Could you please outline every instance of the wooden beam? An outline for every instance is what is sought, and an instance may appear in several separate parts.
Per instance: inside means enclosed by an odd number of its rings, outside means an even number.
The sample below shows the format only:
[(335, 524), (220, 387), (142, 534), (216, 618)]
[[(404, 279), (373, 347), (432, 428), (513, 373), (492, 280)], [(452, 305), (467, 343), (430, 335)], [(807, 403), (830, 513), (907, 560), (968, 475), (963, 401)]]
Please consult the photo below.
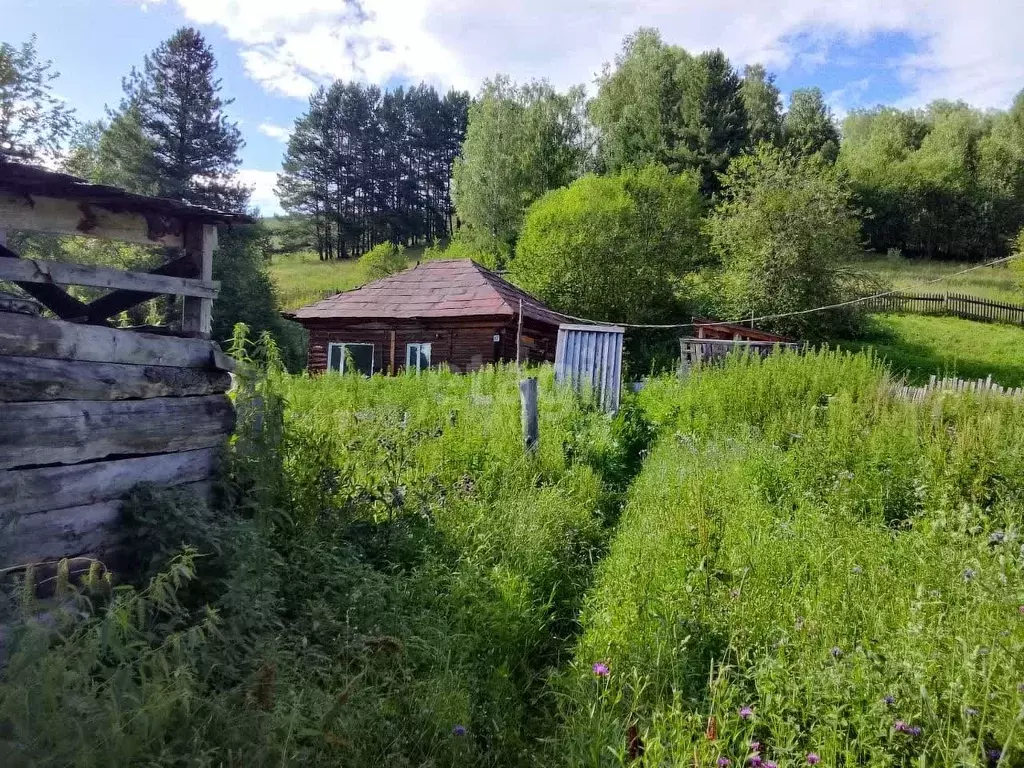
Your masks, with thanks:
[(8, 230), (21, 230), (78, 236), (87, 236), (142, 244), (182, 247), (184, 224), (179, 218), (162, 215), (145, 216), (137, 213), (116, 212), (91, 204), (39, 196), (21, 196), (0, 192), (0, 228)]
[(119, 499), (140, 483), (179, 484), (203, 481), (212, 475), (221, 452), (217, 447), (198, 450), (64, 466), (11, 470), (0, 472), (0, 516), (29, 514), (42, 511), (94, 504)]
[(0, 403), (0, 469), (53, 464), (76, 464), (117, 455), (141, 455), (215, 447), (224, 443), (234, 426), (234, 410), (230, 399), (223, 394), (201, 397), (173, 398), (155, 398), (146, 400), (37, 402)]
[(7, 248), (5, 244), (0, 244), (0, 279), (8, 279), (13, 281), (27, 293), (50, 309), (61, 318), (85, 320), (87, 315), (86, 305), (82, 302), (69, 295), (61, 288), (55, 285), (49, 284), (38, 285), (31, 282), (19, 282), (16, 277), (4, 278), (2, 271), (12, 265), (16, 265), (12, 269), (17, 269), (19, 265), (23, 264), (19, 254)]
[[(8, 280), (20, 284), (67, 285), (78, 285), (109, 289), (120, 289), (153, 294), (168, 294), (194, 297), (215, 298), (219, 289), (219, 282), (161, 275), (150, 273), (120, 270), (106, 267), (21, 258), (0, 258), (0, 280)], [(86, 305), (79, 302), (84, 310)]]
[(135, 365), (57, 360), (44, 358), (0, 356), (0, 402), (22, 402), (64, 400), (112, 400), (200, 396), (227, 392), (231, 386), (231, 375), (227, 371), (152, 365)]
[[(185, 257), (195, 268), (200, 279), (207, 282), (212, 282), (213, 251), (217, 248), (217, 230), (215, 226), (195, 223), (189, 223), (185, 232)], [(184, 333), (202, 338), (209, 338), (211, 332), (212, 314), (212, 297), (198, 298), (187, 295), (183, 303), (182, 329)]]
[[(91, 322), (103, 320), (128, 309), (140, 303), (155, 298), (161, 294), (122, 290), (118, 290), (93, 301), (87, 305)], [(151, 270), (151, 274), (181, 277), (196, 277), (191, 271), (191, 263), (186, 257), (182, 256)]]
[(77, 325), (55, 320), (25, 315), (5, 313), (0, 324), (0, 355), (37, 357), (135, 365), (153, 365), (192, 368), (217, 368), (226, 369), (232, 364), (215, 343), (206, 340), (169, 337), (87, 325)]

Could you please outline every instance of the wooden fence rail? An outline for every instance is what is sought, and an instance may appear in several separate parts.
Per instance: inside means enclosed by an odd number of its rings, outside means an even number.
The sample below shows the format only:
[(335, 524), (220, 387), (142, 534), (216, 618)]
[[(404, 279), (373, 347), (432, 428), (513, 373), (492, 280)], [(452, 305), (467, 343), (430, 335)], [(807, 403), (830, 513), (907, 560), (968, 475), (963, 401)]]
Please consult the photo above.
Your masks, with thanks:
[(1020, 325), (1024, 326), (1024, 305), (999, 302), (956, 293), (932, 294), (924, 293), (894, 293), (867, 300), (864, 304), (866, 310), (874, 312), (906, 312), (928, 314), (948, 314), (966, 319), (997, 322)]

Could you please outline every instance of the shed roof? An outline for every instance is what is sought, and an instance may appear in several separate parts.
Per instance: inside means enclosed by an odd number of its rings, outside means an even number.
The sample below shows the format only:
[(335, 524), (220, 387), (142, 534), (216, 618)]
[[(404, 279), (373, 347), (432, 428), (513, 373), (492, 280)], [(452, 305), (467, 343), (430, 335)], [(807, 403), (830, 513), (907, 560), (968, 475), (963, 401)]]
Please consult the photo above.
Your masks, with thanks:
[(563, 316), (551, 310), (538, 300), (505, 280), (497, 274), (468, 259), (430, 261), (355, 289), (335, 295), (287, 314), (298, 320), (347, 319), (449, 319), (465, 317), (516, 317), (522, 300), (523, 318), (555, 326), (566, 320)]
[(251, 218), (242, 214), (224, 212), (203, 206), (193, 205), (180, 200), (135, 194), (117, 187), (95, 184), (76, 176), (39, 167), (15, 162), (0, 160), (0, 191), (20, 195), (49, 197), (97, 205), (114, 212), (127, 212), (148, 215), (156, 214), (177, 217), (208, 224), (250, 222)]

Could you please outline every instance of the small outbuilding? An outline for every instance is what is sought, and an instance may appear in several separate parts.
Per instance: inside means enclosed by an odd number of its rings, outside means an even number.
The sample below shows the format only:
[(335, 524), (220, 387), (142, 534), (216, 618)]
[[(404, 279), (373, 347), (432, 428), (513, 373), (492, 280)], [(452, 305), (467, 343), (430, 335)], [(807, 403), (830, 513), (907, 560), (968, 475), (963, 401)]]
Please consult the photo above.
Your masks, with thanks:
[(418, 370), (444, 364), (454, 371), (469, 372), (491, 363), (510, 361), (535, 362), (554, 362), (559, 324), (566, 319), (497, 274), (468, 259), (431, 261), (285, 314), (309, 330), (308, 368), (311, 373), (355, 370), (367, 376), (376, 373), (396, 374), (405, 370)]

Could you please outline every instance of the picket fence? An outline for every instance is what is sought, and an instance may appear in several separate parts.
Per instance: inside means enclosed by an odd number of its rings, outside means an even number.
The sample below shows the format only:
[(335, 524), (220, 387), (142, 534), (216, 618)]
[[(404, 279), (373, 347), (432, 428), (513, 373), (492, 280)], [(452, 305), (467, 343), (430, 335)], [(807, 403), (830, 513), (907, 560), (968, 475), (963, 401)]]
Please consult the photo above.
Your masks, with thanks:
[(997, 302), (957, 293), (930, 294), (926, 293), (894, 293), (873, 298), (864, 302), (866, 310), (876, 312), (907, 312), (927, 314), (949, 314), (965, 319), (1024, 325), (1024, 305)]
[(923, 386), (897, 385), (894, 389), (894, 394), (902, 399), (914, 401), (923, 401), (931, 394), (937, 392), (966, 392), (988, 394), (998, 396), (1018, 398), (1024, 398), (1024, 388), (1018, 387), (1014, 388), (1004, 387), (992, 381), (991, 375), (985, 379), (967, 380), (956, 378), (942, 378), (932, 375), (927, 385)]

